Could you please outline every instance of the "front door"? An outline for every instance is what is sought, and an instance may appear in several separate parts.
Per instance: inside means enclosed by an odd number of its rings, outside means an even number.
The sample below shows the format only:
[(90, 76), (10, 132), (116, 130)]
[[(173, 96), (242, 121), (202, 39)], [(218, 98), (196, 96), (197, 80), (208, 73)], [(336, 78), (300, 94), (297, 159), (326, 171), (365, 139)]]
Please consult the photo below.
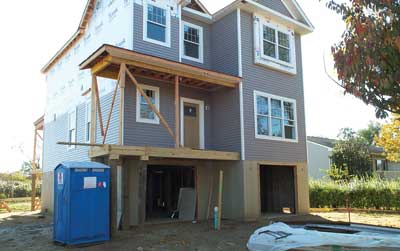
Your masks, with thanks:
[(200, 149), (200, 118), (199, 114), (200, 108), (199, 104), (196, 104), (188, 102), (183, 102), (183, 106), (184, 114), (183, 120), (184, 126), (183, 124), (184, 138), (184, 146), (187, 147), (195, 149)]

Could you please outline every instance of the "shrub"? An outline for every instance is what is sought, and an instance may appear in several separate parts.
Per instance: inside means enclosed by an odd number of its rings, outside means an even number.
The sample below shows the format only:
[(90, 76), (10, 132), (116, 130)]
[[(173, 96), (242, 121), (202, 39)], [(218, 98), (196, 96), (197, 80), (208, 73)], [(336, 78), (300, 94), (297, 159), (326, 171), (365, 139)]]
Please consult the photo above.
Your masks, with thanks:
[[(0, 181), (0, 194), (3, 194), (8, 198), (12, 197), (16, 198), (23, 197), (27, 197), (31, 196), (31, 184), (27, 182), (15, 181), (11, 182), (7, 181)], [(12, 195), (13, 192), (13, 196)]]
[(326, 207), (331, 208), (343, 208), (347, 206), (346, 200), (349, 199), (352, 208), (369, 209), (400, 210), (400, 183), (397, 181), (390, 181), (379, 179), (381, 178), (355, 178), (348, 182), (337, 182), (325, 180), (310, 181), (310, 206), (314, 208), (322, 208)]

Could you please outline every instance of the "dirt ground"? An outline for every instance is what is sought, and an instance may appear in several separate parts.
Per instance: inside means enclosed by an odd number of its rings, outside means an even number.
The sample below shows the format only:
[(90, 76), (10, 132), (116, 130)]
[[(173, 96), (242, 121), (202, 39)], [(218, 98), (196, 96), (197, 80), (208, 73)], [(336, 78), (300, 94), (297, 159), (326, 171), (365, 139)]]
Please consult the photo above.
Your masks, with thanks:
[[(180, 223), (157, 225), (146, 225), (142, 228), (132, 229), (132, 231), (120, 232), (112, 241), (94, 246), (82, 247), (65, 247), (55, 245), (52, 241), (52, 217), (38, 218), (38, 212), (34, 213), (22, 213), (0, 214), (0, 250), (4, 251), (13, 250), (53, 251), (69, 249), (74, 250), (87, 250), (91, 251), (112, 250), (152, 251), (161, 250), (192, 251), (215, 250), (245, 251), (247, 242), (251, 234), (260, 227), (267, 225), (271, 221), (283, 221), (288, 223), (309, 222), (328, 222), (323, 217), (330, 218), (336, 220), (342, 220), (343, 216), (339, 216), (335, 213), (312, 213), (316, 215), (285, 217), (269, 216), (257, 222), (245, 223), (246, 222), (223, 221), (222, 230), (218, 232), (212, 229), (212, 222), (193, 223)], [(400, 219), (400, 215), (393, 215), (393, 218), (387, 219), (387, 222), (395, 222), (394, 218)], [(381, 217), (378, 222), (384, 222)], [(371, 219), (368, 223), (372, 223)]]
[[(381, 226), (390, 227), (400, 228), (400, 215), (398, 214), (368, 213), (352, 212), (350, 216), (351, 222), (372, 225), (377, 225)], [(344, 212), (313, 212), (312, 215), (318, 216), (326, 219), (332, 221), (348, 222), (348, 213)]]

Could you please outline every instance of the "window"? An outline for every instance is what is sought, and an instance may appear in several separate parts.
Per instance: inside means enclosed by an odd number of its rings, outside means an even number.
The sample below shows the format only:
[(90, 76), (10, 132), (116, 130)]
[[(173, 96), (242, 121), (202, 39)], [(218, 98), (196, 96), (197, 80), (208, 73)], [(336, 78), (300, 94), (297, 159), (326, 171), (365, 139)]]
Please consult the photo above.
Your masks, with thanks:
[(260, 16), (255, 15), (254, 30), (254, 37), (255, 63), (263, 65), (286, 73), (295, 74), (297, 73), (296, 67), (295, 40), (295, 36), (293, 30), (285, 26), (266, 19)]
[[(75, 108), (74, 110), (68, 113), (68, 142), (71, 143), (75, 143), (76, 141), (76, 119), (77, 115), (76, 110)], [(72, 145), (68, 146), (68, 150), (69, 149), (75, 148), (75, 145)]]
[(143, 28), (144, 26), (143, 36), (144, 34), (144, 40), (150, 42), (165, 46), (170, 47), (170, 14), (167, 7), (163, 8), (162, 6), (156, 6), (155, 3), (146, 3), (142, 6), (144, 6), (143, 18), (144, 22)]
[(290, 99), (255, 91), (254, 94), (255, 118), (255, 124), (256, 138), (269, 139), (275, 139), (289, 141), (297, 141), (296, 104), (295, 100)]
[(378, 159), (376, 161), (375, 159), (376, 170), (379, 171), (387, 171), (388, 169), (387, 161), (386, 160)]
[(183, 43), (182, 58), (188, 59), (191, 60), (198, 62), (203, 63), (203, 28), (199, 26), (185, 22), (182, 23), (183, 27), (182, 33)]
[(263, 55), (269, 57), (288, 63), (291, 63), (290, 50), (290, 43), (289, 34), (270, 27), (264, 24), (263, 27)]
[[(159, 119), (158, 117), (147, 103), (145, 99), (140, 93), (137, 89), (137, 93), (136, 98), (137, 96), (136, 105), (136, 121), (139, 122), (155, 124), (159, 124)], [(159, 111), (159, 89), (158, 87), (142, 85), (140, 86), (144, 89), (143, 90), (150, 99), (152, 103)]]
[(85, 140), (86, 142), (90, 142), (90, 138), (91, 124), (91, 102), (87, 102), (85, 110)]

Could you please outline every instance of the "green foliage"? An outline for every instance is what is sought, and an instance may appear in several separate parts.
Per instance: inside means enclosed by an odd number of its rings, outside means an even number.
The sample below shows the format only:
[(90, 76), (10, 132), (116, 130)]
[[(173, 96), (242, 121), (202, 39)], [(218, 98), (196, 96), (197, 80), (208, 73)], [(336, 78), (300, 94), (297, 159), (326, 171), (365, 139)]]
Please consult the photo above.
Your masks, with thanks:
[(2, 199), (6, 199), (7, 197), (4, 193), (0, 193), (0, 201)]
[(398, 70), (400, 67), (400, 1), (396, 0), (352, 0), (346, 1), (328, 0), (327, 7), (338, 13), (346, 24), (346, 29), (343, 34), (340, 42), (332, 47), (332, 52), (339, 81), (339, 85), (344, 88), (345, 92), (353, 95), (359, 98), (368, 104), (373, 104), (376, 108), (376, 116), (380, 118), (384, 118), (388, 116), (388, 111), (395, 113), (400, 114), (400, 71)]
[(313, 208), (346, 208), (346, 201), (348, 198), (352, 208), (369, 209), (400, 210), (400, 182), (383, 180), (376, 177), (374, 178), (357, 178), (353, 179), (349, 182), (338, 182), (322, 180), (316, 181), (310, 181), (310, 206)]
[[(28, 178), (23, 175), (22, 172), (15, 172), (17, 173), (8, 174), (0, 173), (0, 199), (1, 197), (2, 196), (7, 198), (11, 198), (30, 197), (31, 195), (31, 179)], [(37, 186), (37, 191), (40, 195), (40, 186)]]
[(334, 163), (327, 172), (328, 175), (332, 180), (337, 181), (345, 180), (349, 180), (353, 177), (350, 175), (349, 176), (349, 171), (347, 166), (346, 164), (341, 168), (336, 167), (336, 166)]
[(31, 180), (25, 176), (24, 175), (22, 172), (15, 172), (13, 173), (9, 173), (11, 174), (5, 173), (0, 173), (0, 181), (13, 181), (28, 182)]
[(339, 137), (340, 139), (336, 142), (332, 151), (331, 159), (332, 165), (329, 175), (335, 180), (340, 180), (344, 179), (347, 180), (353, 176), (361, 177), (370, 175), (372, 170), (372, 161), (370, 155), (368, 146), (364, 139), (360, 137), (351, 129), (347, 128), (341, 130)]
[(379, 136), (381, 128), (381, 124), (377, 122), (370, 122), (367, 128), (366, 129), (362, 129), (357, 132), (357, 135), (361, 138), (365, 140), (368, 145), (376, 145), (375, 138), (377, 136)]

